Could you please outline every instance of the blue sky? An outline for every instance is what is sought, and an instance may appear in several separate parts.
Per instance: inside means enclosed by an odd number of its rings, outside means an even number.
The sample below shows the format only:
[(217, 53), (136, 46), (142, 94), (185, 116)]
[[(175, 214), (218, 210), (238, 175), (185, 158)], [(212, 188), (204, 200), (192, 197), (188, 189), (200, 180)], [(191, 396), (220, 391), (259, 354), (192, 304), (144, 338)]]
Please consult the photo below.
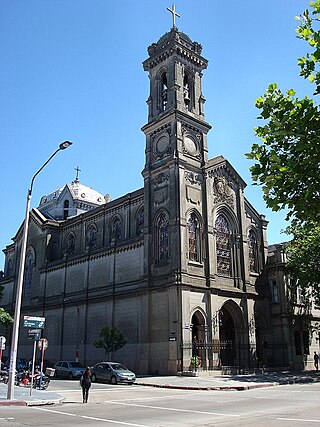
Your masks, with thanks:
[[(10, 243), (24, 217), (27, 190), (32, 176), (63, 140), (70, 139), (74, 144), (67, 151), (61, 152), (48, 164), (35, 181), (31, 205), (36, 208), (42, 196), (75, 179), (75, 167), (81, 167), (80, 181), (103, 194), (109, 193), (113, 199), (144, 186), (141, 174), (144, 164), (145, 137), (140, 129), (147, 121), (148, 77), (141, 64), (147, 57), (147, 47), (171, 28), (173, 19), (166, 9), (172, 5), (171, 0), (1, 0), (0, 5), (0, 137), (1, 145), (0, 168), (2, 188), (2, 207), (0, 211), (0, 249)], [(312, 87), (299, 76), (297, 58), (305, 53), (306, 45), (294, 35), (297, 22), (293, 18), (309, 6), (305, 0), (231, 0), (227, 2), (210, 0), (176, 0), (176, 10), (182, 16), (176, 20), (178, 28), (203, 45), (203, 56), (210, 61), (203, 78), (203, 93), (207, 101), (205, 105), (206, 119), (213, 127), (209, 134), (209, 158), (221, 154), (227, 158), (248, 184), (244, 195), (270, 222), (268, 229), (268, 242), (272, 243), (288, 240), (281, 230), (286, 226), (284, 212), (275, 213), (266, 208), (262, 196), (261, 188), (252, 186), (249, 168), (251, 164), (245, 157), (255, 139), (253, 129), (257, 124), (258, 111), (254, 106), (256, 98), (263, 94), (269, 83), (277, 82), (283, 90), (295, 88), (299, 96), (311, 93)], [(4, 257), (1, 251), (0, 270), (4, 264)]]

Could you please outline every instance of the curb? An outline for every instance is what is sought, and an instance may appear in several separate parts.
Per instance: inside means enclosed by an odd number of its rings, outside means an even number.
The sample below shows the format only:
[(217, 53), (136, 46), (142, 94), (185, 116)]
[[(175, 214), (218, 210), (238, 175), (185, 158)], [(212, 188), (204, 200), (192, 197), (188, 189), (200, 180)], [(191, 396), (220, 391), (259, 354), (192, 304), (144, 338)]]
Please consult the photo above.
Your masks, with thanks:
[(25, 401), (11, 400), (2, 400), (4, 401), (0, 401), (0, 406), (27, 406), (27, 403)]
[(260, 384), (248, 386), (192, 386), (181, 386), (177, 385), (165, 384), (159, 385), (161, 384), (142, 383), (138, 382), (140, 383), (135, 383), (135, 384), (143, 386), (147, 386), (157, 388), (179, 389), (184, 390), (198, 390), (202, 391), (211, 390), (220, 390), (218, 391), (235, 390), (241, 391), (260, 388), (272, 387), (280, 384), (276, 382), (272, 383)]

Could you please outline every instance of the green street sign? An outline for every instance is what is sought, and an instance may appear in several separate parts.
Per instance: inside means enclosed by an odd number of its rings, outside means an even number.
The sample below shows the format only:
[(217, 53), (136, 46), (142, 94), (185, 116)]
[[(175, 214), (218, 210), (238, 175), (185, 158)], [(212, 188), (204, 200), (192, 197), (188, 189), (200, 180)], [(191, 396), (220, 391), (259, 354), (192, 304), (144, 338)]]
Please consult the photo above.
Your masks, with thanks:
[(45, 325), (45, 318), (43, 317), (28, 316), (24, 316), (24, 327), (31, 328), (39, 329), (43, 329)]

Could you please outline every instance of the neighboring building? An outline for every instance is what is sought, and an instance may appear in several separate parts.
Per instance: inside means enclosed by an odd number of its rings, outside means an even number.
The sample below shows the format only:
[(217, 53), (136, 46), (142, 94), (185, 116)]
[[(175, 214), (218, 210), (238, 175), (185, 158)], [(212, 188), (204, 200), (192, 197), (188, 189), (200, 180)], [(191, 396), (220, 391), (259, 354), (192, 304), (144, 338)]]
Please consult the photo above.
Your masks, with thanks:
[[(149, 57), (142, 63), (150, 81), (150, 95), (148, 99), (148, 122), (142, 129), (146, 136), (145, 165), (143, 172), (144, 187), (112, 201), (85, 187), (78, 180), (41, 199), (40, 206), (31, 211), (27, 250), (22, 312), (27, 315), (46, 317), (44, 335), (50, 342), (45, 357), (52, 360), (73, 359), (79, 344), (79, 360), (89, 365), (103, 358), (104, 353), (92, 345), (103, 325), (116, 326), (125, 334), (127, 345), (114, 356), (138, 373), (151, 374), (173, 374), (182, 369), (189, 369), (193, 356), (198, 356), (203, 368), (233, 367), (247, 369), (263, 364), (267, 366), (288, 365), (293, 360), (282, 356), (289, 342), (284, 339), (285, 327), (276, 320), (286, 305), (277, 313), (275, 305), (269, 303), (269, 287), (266, 271), (267, 248), (266, 233), (267, 222), (244, 197), (245, 183), (230, 163), (222, 155), (208, 160), (207, 134), (211, 127), (204, 119), (204, 99), (201, 88), (202, 74), (207, 67), (207, 60), (201, 56), (202, 46), (174, 27), (148, 48)], [(20, 227), (11, 244), (4, 250), (6, 257), (4, 275), (0, 283), (4, 286), (3, 307), (13, 311), (22, 229)], [(32, 357), (32, 348), (25, 331), (21, 326), (19, 356)], [(280, 288), (272, 294), (274, 298), (282, 298)], [(270, 274), (275, 271), (270, 263)], [(280, 334), (274, 334), (277, 327)]]
[(286, 255), (285, 251), (286, 243), (270, 245), (268, 249), (267, 268), (267, 278), (269, 285), (269, 294), (267, 299), (269, 307), (267, 312), (269, 317), (270, 327), (269, 341), (266, 342), (264, 348), (265, 366), (287, 366), (291, 369), (313, 369), (313, 354), (315, 350), (319, 354), (320, 334), (320, 307), (316, 307), (310, 302), (310, 298), (305, 299), (298, 285), (290, 282), (286, 272)]

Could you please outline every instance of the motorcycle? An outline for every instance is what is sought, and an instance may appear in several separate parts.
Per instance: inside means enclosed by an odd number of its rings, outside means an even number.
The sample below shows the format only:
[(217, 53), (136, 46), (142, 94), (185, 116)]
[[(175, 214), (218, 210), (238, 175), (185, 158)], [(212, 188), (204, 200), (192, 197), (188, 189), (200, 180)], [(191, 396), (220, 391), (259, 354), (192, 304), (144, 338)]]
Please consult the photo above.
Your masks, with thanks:
[(50, 377), (44, 374), (38, 374), (34, 376), (33, 387), (33, 388), (41, 390), (46, 390), (48, 387), (50, 383)]

